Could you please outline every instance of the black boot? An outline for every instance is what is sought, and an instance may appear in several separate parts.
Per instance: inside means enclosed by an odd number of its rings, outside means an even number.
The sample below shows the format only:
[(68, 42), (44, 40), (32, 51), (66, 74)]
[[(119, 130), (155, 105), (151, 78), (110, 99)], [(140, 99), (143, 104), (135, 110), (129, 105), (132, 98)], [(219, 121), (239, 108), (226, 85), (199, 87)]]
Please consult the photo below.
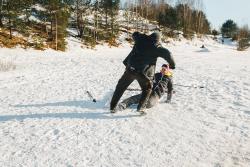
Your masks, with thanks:
[(117, 111), (117, 109), (110, 109), (110, 113), (116, 113)]

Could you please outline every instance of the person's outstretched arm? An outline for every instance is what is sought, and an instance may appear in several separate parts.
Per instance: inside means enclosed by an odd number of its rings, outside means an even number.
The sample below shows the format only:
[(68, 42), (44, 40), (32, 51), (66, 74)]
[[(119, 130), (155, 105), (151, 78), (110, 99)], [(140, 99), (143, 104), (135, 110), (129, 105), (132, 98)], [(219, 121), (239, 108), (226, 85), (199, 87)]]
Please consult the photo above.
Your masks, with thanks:
[(170, 69), (175, 69), (175, 62), (173, 57), (170, 51), (167, 49), (161, 46), (159, 47), (158, 48), (159, 57), (161, 57), (166, 60), (169, 64)]

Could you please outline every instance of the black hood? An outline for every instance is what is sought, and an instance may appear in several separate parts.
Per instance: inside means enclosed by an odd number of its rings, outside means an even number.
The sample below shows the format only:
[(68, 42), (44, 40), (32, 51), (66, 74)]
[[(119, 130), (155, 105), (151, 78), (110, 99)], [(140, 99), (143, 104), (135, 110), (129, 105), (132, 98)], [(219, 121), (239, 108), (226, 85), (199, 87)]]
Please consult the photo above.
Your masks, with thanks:
[(160, 42), (160, 34), (157, 32), (155, 32), (151, 34), (150, 37), (154, 44), (156, 44)]
[(155, 32), (150, 35), (143, 34), (139, 32), (134, 32), (132, 35), (133, 40), (134, 40), (136, 45), (137, 45), (138, 48), (143, 48), (147, 50), (149, 48), (151, 48), (156, 45), (160, 42), (160, 34)]

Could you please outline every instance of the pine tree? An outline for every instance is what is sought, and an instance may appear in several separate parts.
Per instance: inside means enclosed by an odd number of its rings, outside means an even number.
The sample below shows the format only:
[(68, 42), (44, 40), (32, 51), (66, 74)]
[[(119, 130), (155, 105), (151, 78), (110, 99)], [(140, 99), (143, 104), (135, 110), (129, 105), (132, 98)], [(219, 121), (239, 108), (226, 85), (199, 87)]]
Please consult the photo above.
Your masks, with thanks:
[(120, 1), (121, 0), (102, 0), (100, 4), (100, 7), (103, 8), (103, 11), (105, 15), (105, 25), (107, 32), (109, 26), (111, 30), (111, 34), (109, 35), (113, 36), (117, 33), (118, 27), (118, 25), (116, 21), (116, 17), (118, 14), (119, 7)]
[(221, 28), (221, 32), (223, 37), (227, 37), (232, 38), (236, 35), (238, 27), (237, 29), (237, 24), (232, 20), (230, 19), (228, 20), (224, 23), (223, 24)]
[(3, 0), (0, 0), (0, 27), (3, 27), (3, 19), (2, 21), (3, 17)]
[(5, 3), (2, 1), (2, 13), (8, 21), (7, 26), (9, 30), (9, 38), (12, 39), (12, 29), (17, 26), (19, 18), (17, 17), (21, 15), (22, 9), (22, 1), (20, 0), (6, 0)]
[(76, 27), (78, 31), (78, 36), (81, 38), (83, 38), (84, 31), (84, 27), (85, 27), (87, 23), (85, 21), (84, 16), (88, 14), (88, 11), (90, 7), (91, 0), (76, 0), (75, 3), (75, 9), (72, 10), (75, 12), (76, 18)]
[(29, 18), (31, 15), (31, 5), (33, 4), (33, 0), (22, 0), (22, 5), (21, 3), (23, 11), (23, 12), (25, 16), (25, 20), (24, 18), (26, 24), (30, 24), (30, 22)]
[(237, 37), (238, 39), (238, 46), (237, 50), (242, 51), (248, 48), (249, 46), (250, 48), (250, 31), (247, 25), (244, 26), (240, 28), (239, 29)]
[(47, 9), (47, 16), (49, 21), (50, 19), (50, 24), (51, 24), (49, 40), (52, 42), (51, 45), (51, 47), (57, 50), (63, 50), (63, 52), (66, 48), (66, 45), (65, 38), (67, 34), (67, 33), (66, 29), (68, 25), (69, 11), (69, 7), (67, 3), (66, 2), (68, 1), (54, 0), (47, 0), (42, 2), (44, 7)]
[(108, 25), (108, 21), (109, 11), (111, 6), (110, 2), (111, 4), (112, 0), (101, 0), (101, 4), (100, 2), (101, 7), (103, 10), (103, 12), (105, 16), (105, 25), (107, 31)]
[(178, 16), (175, 9), (171, 7), (169, 7), (169, 8), (165, 10), (165, 15), (164, 20), (165, 24), (163, 24), (167, 27), (172, 28), (170, 29), (175, 29), (179, 28), (178, 21), (179, 21)]
[(219, 35), (219, 32), (215, 29), (213, 29), (212, 32), (211, 32), (214, 37), (213, 38), (213, 39), (217, 39), (217, 37), (215, 36)]

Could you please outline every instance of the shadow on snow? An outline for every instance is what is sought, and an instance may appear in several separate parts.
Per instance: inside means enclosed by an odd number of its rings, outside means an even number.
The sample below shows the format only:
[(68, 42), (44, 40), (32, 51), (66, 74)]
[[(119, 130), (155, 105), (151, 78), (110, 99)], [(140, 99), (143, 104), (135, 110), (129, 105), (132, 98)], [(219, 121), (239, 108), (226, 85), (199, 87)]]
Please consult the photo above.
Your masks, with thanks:
[(89, 109), (104, 109), (105, 105), (104, 107), (105, 103), (103, 102), (97, 102), (95, 103), (91, 101), (78, 100), (75, 100), (71, 101), (66, 101), (56, 102), (46, 103), (30, 104), (23, 104), (13, 105), (12, 107), (22, 108), (37, 107), (68, 107), (77, 107)]
[(18, 115), (8, 115), (0, 116), (0, 122), (3, 122), (13, 120), (22, 121), (26, 119), (44, 119), (48, 118), (61, 119), (99, 119), (108, 119), (106, 120), (113, 119), (123, 119), (135, 117), (140, 117), (140, 115), (116, 115), (112, 115), (108, 112), (85, 112), (83, 113), (50, 113), (36, 114)]
[(110, 97), (112, 97), (113, 90), (109, 90), (102, 99), (97, 100), (97, 102), (96, 103), (92, 102), (92, 99), (88, 100), (75, 100), (67, 101), (53, 102), (47, 103), (29, 104), (24, 104), (12, 105), (12, 107), (21, 108), (37, 107), (41, 108), (39, 107), (77, 107), (89, 109), (104, 109), (107, 103), (108, 104), (110, 100)]
[[(15, 120), (22, 121), (26, 119), (44, 119), (48, 118), (63, 119), (115, 119), (124, 119), (134, 117), (138, 117), (141, 115), (130, 115), (132, 114), (126, 115), (110, 114), (110, 112), (104, 112), (106, 111), (101, 112), (91, 111), (83, 111), (85, 112), (65, 113), (47, 113), (37, 114), (17, 115), (6, 115), (0, 116), (0, 122)], [(79, 100), (71, 101), (53, 102), (49, 103), (29, 104), (22, 104), (14, 105), (11, 107), (21, 108), (25, 108), (36, 107), (40, 108), (47, 107), (78, 107), (88, 109), (100, 109), (104, 110), (107, 103), (109, 103), (109, 98), (111, 95), (112, 91), (109, 91), (104, 97), (104, 98), (99, 101), (95, 103), (90, 100)]]

